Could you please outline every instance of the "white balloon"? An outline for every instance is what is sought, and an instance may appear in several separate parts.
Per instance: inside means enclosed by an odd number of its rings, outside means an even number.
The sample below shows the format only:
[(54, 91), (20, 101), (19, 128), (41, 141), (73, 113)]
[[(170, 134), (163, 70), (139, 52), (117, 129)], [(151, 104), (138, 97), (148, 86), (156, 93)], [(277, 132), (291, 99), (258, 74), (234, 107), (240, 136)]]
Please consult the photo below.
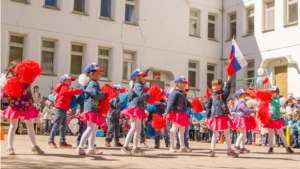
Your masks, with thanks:
[(71, 129), (71, 131), (73, 134), (77, 133), (77, 130), (75, 129)]
[(71, 130), (73, 128), (73, 124), (68, 124), (69, 129)]
[(287, 99), (283, 97), (281, 98), (280, 99), (280, 105), (283, 106), (286, 104)]
[(79, 119), (75, 118), (71, 120), (70, 123), (71, 124), (78, 124), (78, 120)]
[(264, 71), (264, 69), (263, 68), (259, 68), (257, 71), (257, 73), (259, 76), (263, 75)]

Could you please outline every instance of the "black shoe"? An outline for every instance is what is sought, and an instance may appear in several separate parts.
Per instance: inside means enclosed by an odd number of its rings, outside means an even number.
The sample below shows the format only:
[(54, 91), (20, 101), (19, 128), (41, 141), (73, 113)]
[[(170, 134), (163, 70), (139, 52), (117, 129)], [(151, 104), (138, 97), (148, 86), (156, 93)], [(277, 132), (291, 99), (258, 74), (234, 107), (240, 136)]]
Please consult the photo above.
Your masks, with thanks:
[(286, 148), (287, 153), (292, 154), (294, 154), (294, 151), (289, 147)]
[(123, 144), (119, 143), (121, 142), (117, 142), (113, 145), (116, 147), (123, 147)]
[(166, 148), (170, 147), (169, 146), (169, 144), (166, 144)]
[(180, 149), (180, 145), (176, 145), (176, 149)]
[(273, 147), (270, 147), (268, 152), (269, 154), (273, 154), (274, 152), (273, 151)]
[(155, 144), (154, 148), (157, 149), (159, 149), (159, 145), (157, 144)]

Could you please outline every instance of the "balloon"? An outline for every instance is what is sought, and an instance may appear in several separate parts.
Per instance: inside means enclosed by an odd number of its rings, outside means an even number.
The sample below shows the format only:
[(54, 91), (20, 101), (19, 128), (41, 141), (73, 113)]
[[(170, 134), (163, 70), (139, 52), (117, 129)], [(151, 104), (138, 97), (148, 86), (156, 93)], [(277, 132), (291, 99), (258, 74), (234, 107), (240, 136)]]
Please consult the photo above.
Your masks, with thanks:
[(55, 96), (52, 94), (48, 96), (48, 100), (53, 101), (55, 101)]
[(261, 77), (259, 77), (258, 79), (257, 77), (256, 84), (261, 85), (262, 83), (263, 78)]
[(96, 135), (96, 137), (102, 137), (104, 134), (103, 130), (99, 129), (101, 130), (97, 130)]
[(262, 84), (267, 84), (269, 80), (269, 78), (268, 77), (264, 77), (262, 81)]
[(280, 99), (280, 105), (283, 107), (286, 103), (287, 99), (283, 97), (281, 98)]
[(71, 120), (70, 123), (71, 124), (75, 124), (73, 125), (78, 124), (78, 120), (79, 119), (75, 118)]
[(257, 73), (259, 76), (263, 75), (264, 71), (264, 69), (263, 68), (259, 68), (257, 71)]
[(71, 129), (71, 131), (73, 134), (77, 133), (77, 130), (75, 129)]

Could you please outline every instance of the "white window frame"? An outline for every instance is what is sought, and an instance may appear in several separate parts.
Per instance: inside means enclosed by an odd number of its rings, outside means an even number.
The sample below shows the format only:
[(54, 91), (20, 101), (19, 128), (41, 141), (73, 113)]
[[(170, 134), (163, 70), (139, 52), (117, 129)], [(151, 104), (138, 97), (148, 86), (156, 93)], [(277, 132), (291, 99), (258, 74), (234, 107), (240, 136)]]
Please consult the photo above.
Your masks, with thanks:
[[(216, 66), (215, 64), (208, 63), (206, 68), (207, 72), (207, 74), (213, 74), (214, 76), (213, 80), (214, 78), (215, 80)], [(214, 67), (214, 71), (210, 70), (209, 71), (207, 67), (209, 66), (213, 66)], [(207, 79), (208, 81), (208, 76)]]
[[(247, 35), (253, 35), (255, 32), (255, 10), (254, 6), (247, 8), (246, 12), (247, 10)], [(249, 21), (253, 16), (254, 24), (254, 28), (252, 33), (249, 32), (250, 28), (249, 30), (250, 24), (249, 26)], [(253, 14), (249, 14), (249, 11), (252, 10), (254, 11)]]
[[(130, 81), (131, 79), (130, 80), (130, 75), (134, 68), (133, 69), (134, 64), (133, 66), (135, 58), (135, 53), (133, 52), (124, 51), (123, 54), (122, 69), (122, 81)], [(127, 77), (129, 77), (129, 79), (123, 79), (123, 70), (124, 62), (131, 63), (132, 67), (131, 66), (132, 70), (127, 70)], [(131, 54), (133, 58), (132, 60), (126, 59), (124, 59), (124, 54)]]
[[(192, 68), (188, 66), (188, 71), (192, 71), (195, 72), (195, 86), (191, 86), (191, 85), (190, 83), (189, 88), (197, 88), (198, 86), (198, 67), (199, 63), (195, 61), (190, 61), (189, 59), (188, 64), (191, 63), (192, 63), (196, 64), (196, 68)], [(188, 80), (190, 80), (189, 78)]]
[[(236, 12), (232, 12), (234, 13), (231, 13), (227, 16), (229, 16), (229, 39), (234, 38), (232, 37), (235, 36), (236, 39), (237, 34), (236, 36), (237, 33), (237, 16)], [(234, 23), (235, 21), (236, 29), (235, 35), (234, 35), (233, 35), (232, 31), (231, 24)], [(236, 18), (233, 20), (231, 20), (231, 16), (234, 15), (236, 16)]]
[[(294, 4), (299, 2), (297, 1), (299, 0), (291, 0), (293, 1), (286, 0), (286, 25), (290, 25), (297, 24), (299, 19), (299, 17), (297, 21), (291, 22), (290, 23), (289, 18), (290, 20), (289, 15), (290, 17), (289, 12), (289, 6)], [(299, 8), (298, 9), (298, 14), (299, 12)], [(298, 4), (297, 7), (299, 7), (299, 6)]]
[[(41, 63), (42, 65), (42, 60), (43, 54), (42, 56), (43, 51), (52, 52), (53, 52), (53, 69), (52, 73), (46, 72), (42, 72), (42, 74), (55, 74), (55, 57), (56, 53), (55, 50), (56, 42), (55, 40), (43, 39), (42, 38), (41, 45)], [(55, 43), (54, 44), (54, 48), (43, 47), (43, 41), (47, 41)]]
[[(247, 65), (246, 70), (246, 78), (252, 78), (248, 76), (248, 72), (251, 71), (253, 71), (254, 72), (254, 76), (253, 79), (255, 76), (255, 64), (254, 60), (249, 60), (247, 61), (249, 66), (249, 63), (253, 63), (253, 67), (250, 67), (250, 69)], [(248, 86), (248, 81), (247, 83), (247, 88)]]
[[(266, 1), (264, 4), (264, 25), (263, 23), (264, 27), (264, 30), (267, 31), (271, 30), (275, 30), (275, 21), (276, 23), (275, 18), (275, 6), (276, 8), (275, 4), (276, 5), (274, 0), (270, 0), (272, 1)], [(267, 28), (267, 18), (268, 20), (267, 15), (267, 11), (268, 11), (270, 10), (274, 10), (274, 27), (272, 28)], [(270, 8), (267, 8), (267, 6), (270, 2), (271, 3), (274, 2), (274, 6)]]
[(27, 4), (31, 4), (27, 1), (29, 0), (10, 0), (13, 1)]
[[(201, 37), (200, 36), (199, 26), (200, 22), (200, 16), (199, 18), (200, 14), (200, 11), (195, 9), (190, 9), (189, 11), (189, 21), (190, 23), (190, 19), (196, 20), (197, 24), (196, 22), (196, 29), (195, 27), (196, 31), (196, 35), (190, 34), (190, 31), (189, 34), (191, 36)], [(196, 12), (197, 16), (193, 16), (190, 14), (191, 10), (192, 12)]]
[[(25, 40), (25, 36), (23, 35), (13, 34), (9, 34), (9, 45), (8, 52), (9, 50), (8, 55), (8, 63), (10, 59), (10, 48), (11, 46), (16, 47), (22, 48), (22, 56), (21, 60), (24, 60), (24, 54)], [(23, 44), (11, 42), (11, 36), (15, 36), (22, 37), (23, 39)], [(9, 62), (8, 64), (10, 64)]]
[[(107, 77), (105, 77), (101, 76), (101, 80), (109, 80), (109, 75), (110, 65), (109, 67), (110, 61), (110, 49), (101, 47), (98, 48), (97, 65), (98, 63), (99, 65), (98, 59), (103, 59), (104, 61), (104, 59), (108, 61), (108, 70), (106, 70), (107, 72)], [(99, 50), (107, 50), (108, 52), (108, 56), (104, 55), (100, 55), (99, 52)]]
[[(71, 56), (70, 61), (70, 69), (69, 69), (70, 71), (70, 75), (74, 75), (72, 76), (76, 75), (75, 76), (80, 74), (81, 73), (77, 74), (73, 74), (71, 73), (72, 65), (72, 55), (81, 56), (81, 70), (82, 68), (83, 63), (84, 51), (84, 45), (82, 44), (75, 43), (71, 43), (71, 53), (70, 58)], [(82, 48), (82, 52), (74, 51), (72, 51), (72, 47), (73, 45), (77, 46), (81, 46)]]
[[(124, 22), (126, 23), (135, 24), (136, 10), (136, 0), (131, 1), (127, 0), (125, 0), (125, 11)], [(133, 12), (132, 21), (130, 22), (131, 21), (126, 21), (126, 5), (130, 5), (134, 6), (134, 8)]]
[(215, 25), (214, 29), (215, 27), (214, 32), (214, 38), (209, 37), (207, 38), (216, 40), (217, 38), (217, 25), (218, 21), (217, 23), (218, 19), (217, 21), (218, 15), (210, 13), (209, 12), (208, 17), (210, 15), (215, 17), (215, 20), (213, 21), (208, 19), (208, 23), (211, 23)]

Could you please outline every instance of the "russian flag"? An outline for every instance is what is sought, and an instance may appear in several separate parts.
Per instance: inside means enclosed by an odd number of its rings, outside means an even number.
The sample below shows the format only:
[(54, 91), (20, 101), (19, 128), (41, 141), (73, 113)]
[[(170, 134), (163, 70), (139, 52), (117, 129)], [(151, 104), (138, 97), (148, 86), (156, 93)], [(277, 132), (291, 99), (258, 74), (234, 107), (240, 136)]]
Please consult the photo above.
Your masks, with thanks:
[(247, 61), (246, 60), (240, 50), (234, 39), (232, 41), (232, 45), (230, 54), (229, 59), (229, 64), (227, 68), (228, 76), (230, 76), (232, 75), (244, 67), (248, 65)]

